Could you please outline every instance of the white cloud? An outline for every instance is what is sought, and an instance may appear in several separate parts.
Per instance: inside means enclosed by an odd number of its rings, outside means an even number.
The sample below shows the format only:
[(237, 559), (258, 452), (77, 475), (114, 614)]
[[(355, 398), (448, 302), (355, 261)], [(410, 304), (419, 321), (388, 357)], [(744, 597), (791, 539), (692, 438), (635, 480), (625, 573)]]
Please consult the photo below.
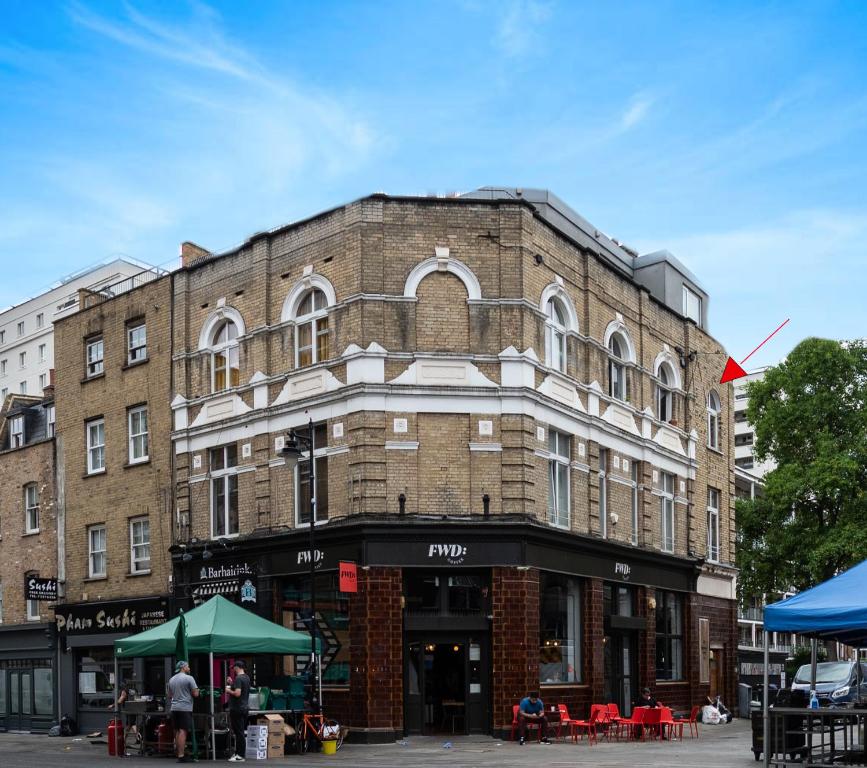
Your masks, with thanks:
[(551, 15), (551, 5), (537, 0), (513, 0), (504, 4), (498, 23), (494, 41), (496, 46), (501, 52), (510, 57), (519, 57), (528, 53), (534, 48), (541, 44), (541, 28)]
[(647, 116), (655, 100), (650, 94), (640, 93), (633, 96), (627, 108), (622, 114), (620, 122), (620, 127), (621, 131), (627, 131), (644, 120)]

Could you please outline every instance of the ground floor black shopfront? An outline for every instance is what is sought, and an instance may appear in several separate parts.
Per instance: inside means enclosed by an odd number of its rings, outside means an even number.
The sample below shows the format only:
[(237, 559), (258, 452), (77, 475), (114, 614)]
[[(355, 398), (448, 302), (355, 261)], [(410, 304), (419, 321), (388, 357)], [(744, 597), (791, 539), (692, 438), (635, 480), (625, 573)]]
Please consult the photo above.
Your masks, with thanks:
[[(114, 641), (124, 638), (165, 622), (172, 614), (168, 595), (123, 600), (64, 604), (55, 606), (55, 625), (59, 647), (58, 712), (72, 717), (82, 732), (104, 731), (113, 714), (110, 708), (115, 699)], [(160, 696), (164, 694), (172, 659), (127, 659), (119, 663), (118, 670), (121, 684), (129, 686), (138, 693)]]
[[(596, 701), (616, 702), (626, 714), (641, 687), (648, 685), (665, 702), (684, 709), (708, 695), (713, 658), (728, 658), (732, 663), (718, 670), (720, 687), (734, 695), (735, 602), (698, 594), (695, 587), (702, 563), (558, 531), (524, 520), (407, 520), (346, 521), (317, 528), (317, 550), (309, 552), (306, 531), (232, 542), (202, 560), (205, 546), (188, 545), (174, 557), (177, 605), (188, 608), (218, 592), (285, 626), (308, 629), (311, 557), (315, 560), (317, 611), (316, 624), (327, 648), (323, 660), (323, 701), (328, 714), (350, 725), (356, 738), (382, 742), (410, 733), (501, 733), (510, 727), (513, 705), (530, 690), (539, 689), (546, 704), (566, 703), (582, 717)], [(304, 673), (306, 657), (255, 661), (260, 685), (280, 675)], [(358, 592), (339, 591), (337, 569), (342, 560), (358, 566)]]
[(56, 683), (57, 653), (56, 634), (52, 624), (41, 622), (34, 622), (24, 625), (0, 626), (0, 731), (45, 732), (57, 718), (57, 694)]

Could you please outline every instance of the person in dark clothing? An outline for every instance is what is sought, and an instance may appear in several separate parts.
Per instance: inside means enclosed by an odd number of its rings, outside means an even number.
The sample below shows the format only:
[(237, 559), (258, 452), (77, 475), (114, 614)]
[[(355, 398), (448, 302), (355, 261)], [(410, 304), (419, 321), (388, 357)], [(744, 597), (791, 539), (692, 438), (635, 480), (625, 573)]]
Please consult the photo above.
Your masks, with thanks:
[(547, 719), (545, 715), (543, 702), (540, 700), (537, 692), (530, 692), (527, 697), (521, 700), (518, 713), (519, 735), (519, 744), (523, 745), (525, 742), (527, 726), (533, 724), (538, 725), (540, 729), (541, 742), (545, 744), (550, 743), (547, 737)]
[(249, 700), (250, 680), (245, 671), (245, 663), (241, 660), (236, 660), (233, 667), (235, 676), (233, 681), (231, 677), (226, 680), (226, 692), (229, 696), (229, 715), (231, 729), (234, 735), (235, 747), (235, 752), (228, 761), (237, 762), (245, 761), (246, 751), (245, 733), (249, 710)]
[(634, 708), (642, 707), (651, 708), (655, 708), (659, 706), (657, 700), (652, 696), (649, 688), (645, 687), (642, 691), (641, 695), (637, 698), (634, 704)]

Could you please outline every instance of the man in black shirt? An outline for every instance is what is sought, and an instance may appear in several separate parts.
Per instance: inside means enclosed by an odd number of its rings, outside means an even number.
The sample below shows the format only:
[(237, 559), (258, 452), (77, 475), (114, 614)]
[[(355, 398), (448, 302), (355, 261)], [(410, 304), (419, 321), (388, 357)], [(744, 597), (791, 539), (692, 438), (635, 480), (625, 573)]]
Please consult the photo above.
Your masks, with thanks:
[(226, 692), (229, 696), (229, 713), (231, 729), (234, 735), (235, 745), (235, 752), (228, 761), (237, 762), (245, 761), (246, 748), (245, 733), (249, 709), (249, 700), (250, 680), (245, 671), (245, 664), (243, 660), (236, 660), (233, 667), (235, 675), (234, 679), (228, 678), (226, 684)]
[(652, 696), (649, 688), (645, 687), (642, 691), (642, 693), (634, 703), (634, 707), (639, 707), (656, 708), (659, 704), (653, 696)]

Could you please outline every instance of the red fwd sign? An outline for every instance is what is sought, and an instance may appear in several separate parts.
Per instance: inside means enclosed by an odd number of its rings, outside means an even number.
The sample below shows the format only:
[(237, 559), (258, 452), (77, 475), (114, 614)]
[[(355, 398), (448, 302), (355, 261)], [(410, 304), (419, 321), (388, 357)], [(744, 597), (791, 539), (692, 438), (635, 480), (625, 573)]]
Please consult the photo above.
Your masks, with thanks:
[(353, 593), (357, 593), (357, 567), (355, 563), (345, 562), (339, 562), (339, 591), (344, 592)]

